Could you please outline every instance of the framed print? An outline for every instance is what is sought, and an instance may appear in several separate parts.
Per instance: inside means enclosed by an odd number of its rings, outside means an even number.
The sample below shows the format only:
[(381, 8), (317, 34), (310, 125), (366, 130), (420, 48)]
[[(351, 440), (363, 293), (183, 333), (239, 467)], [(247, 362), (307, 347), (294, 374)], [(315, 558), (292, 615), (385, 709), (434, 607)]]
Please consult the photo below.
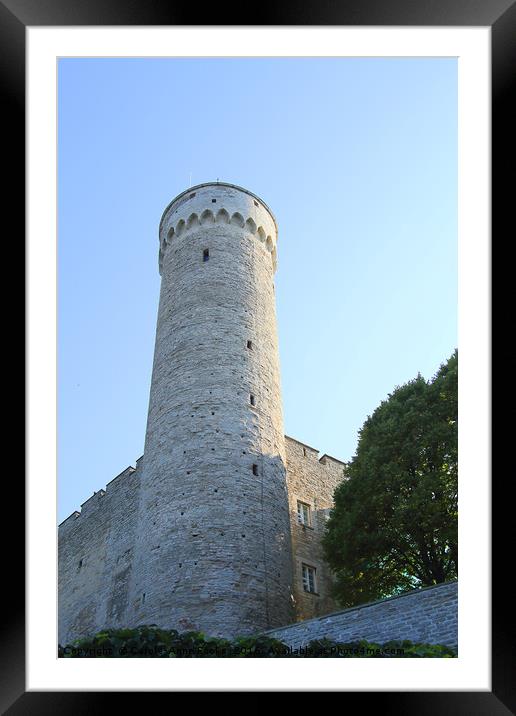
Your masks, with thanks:
[[(5, 105), (12, 156), (6, 202), (27, 218), (27, 494), (18, 479), (9, 486), (26, 506), (26, 582), (23, 590), (24, 538), (17, 534), (8, 551), (14, 600), (3, 644), (3, 708), (10, 713), (100, 708), (101, 691), (342, 691), (390, 712), (503, 714), (514, 708), (506, 590), (500, 584), (502, 544), (508, 537), (500, 484), (491, 481), (490, 306), (491, 225), (500, 236), (511, 204), (502, 170), (509, 164), (513, 116), (508, 109), (516, 23), (515, 4), (506, 0), (475, 7), (456, 2), (430, 7), (424, 3), (262, 6), (233, 19), (221, 8), (195, 23), (191, 8), (163, 3), (4, 2), (0, 4)], [(458, 539), (461, 573), (457, 580), (457, 540), (436, 545), (442, 560), (426, 555), (416, 577), (403, 568), (389, 581), (338, 572), (339, 594), (325, 562), (331, 552), (339, 486), (360, 473), (354, 434), (363, 450), (388, 395), (391, 406), (407, 390), (417, 400), (450, 371), (458, 345), (462, 356), (459, 374)], [(442, 645), (453, 659), (394, 659), (265, 659), (225, 661), (64, 659), (62, 647), (114, 626), (209, 634), (220, 646), (254, 634), (289, 645), (411, 642)], [(375, 471), (371, 489), (356, 492), (362, 501), (394, 483), (376, 443), (360, 479)], [(450, 451), (443, 447), (446, 475), (453, 473)], [(367, 541), (355, 542), (363, 562)], [(353, 549), (353, 523), (344, 541)], [(402, 407), (404, 431), (413, 429)], [(174, 623), (162, 619), (173, 608)], [(154, 656), (179, 656), (169, 649)]]

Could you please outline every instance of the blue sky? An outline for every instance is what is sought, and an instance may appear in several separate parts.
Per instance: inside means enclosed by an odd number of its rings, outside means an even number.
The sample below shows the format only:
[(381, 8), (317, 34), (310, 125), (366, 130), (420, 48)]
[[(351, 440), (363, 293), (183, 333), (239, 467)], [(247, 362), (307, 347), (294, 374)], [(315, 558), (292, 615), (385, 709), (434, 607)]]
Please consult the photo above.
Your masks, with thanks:
[(244, 186), (260, 196), (273, 210), (279, 226), (276, 290), (285, 433), (343, 461), (354, 456), (360, 425), (393, 388), (420, 373), (429, 379), (457, 346), (457, 66), (455, 58), (290, 58), (170, 59), (61, 59), (58, 64), (58, 518), (62, 520), (143, 453), (159, 289), (157, 228), (163, 210), (172, 198), (192, 184), (218, 180)]

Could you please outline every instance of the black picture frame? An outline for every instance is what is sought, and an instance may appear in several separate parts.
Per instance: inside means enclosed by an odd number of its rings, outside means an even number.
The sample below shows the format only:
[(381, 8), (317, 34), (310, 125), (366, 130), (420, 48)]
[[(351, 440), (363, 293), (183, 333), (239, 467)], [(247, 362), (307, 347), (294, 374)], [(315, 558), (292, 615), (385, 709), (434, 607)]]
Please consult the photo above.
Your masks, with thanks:
[[(510, 105), (513, 77), (516, 71), (516, 2), (512, 0), (366, 0), (280, 2), (243, 6), (238, 14), (232, 6), (204, 5), (200, 23), (198, 6), (170, 0), (0, 0), (0, 73), (2, 88), (5, 143), (11, 154), (4, 196), (4, 206), (15, 219), (19, 233), (25, 213), (25, 32), (27, 26), (122, 25), (279, 25), (418, 26), (490, 26), (492, 42), (492, 230), (500, 245), (507, 231), (514, 234), (511, 212), (514, 202), (514, 182), (506, 180), (504, 168), (515, 165), (513, 133), (516, 126), (516, 116)], [(512, 591), (505, 586), (511, 560), (504, 559), (504, 545), (511, 544), (514, 519), (509, 513), (514, 501), (508, 499), (508, 482), (513, 480), (512, 471), (491, 485), (493, 506), (492, 685), (492, 692), (344, 692), (345, 706), (349, 707), (349, 699), (359, 697), (360, 710), (402, 714), (506, 715), (516, 708), (515, 649), (509, 627), (514, 609)], [(4, 575), (9, 574), (8, 602), (3, 611), (4, 627), (0, 650), (2, 681), (0, 708), (10, 714), (61, 712), (79, 714), (102, 709), (106, 697), (114, 704), (114, 695), (97, 692), (25, 692), (25, 640), (24, 531), (19, 525), (4, 543)], [(20, 506), (24, 501), (24, 486), (21, 477), (12, 475), (9, 481), (9, 504)], [(493, 454), (504, 438), (502, 429), (493, 444)]]

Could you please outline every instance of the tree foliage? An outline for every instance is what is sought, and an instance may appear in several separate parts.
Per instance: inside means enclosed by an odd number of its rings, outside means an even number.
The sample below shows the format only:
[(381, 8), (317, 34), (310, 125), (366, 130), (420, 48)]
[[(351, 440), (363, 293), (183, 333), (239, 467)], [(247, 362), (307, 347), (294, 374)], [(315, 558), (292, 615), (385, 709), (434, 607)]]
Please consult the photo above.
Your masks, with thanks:
[(366, 421), (360, 431), (356, 454), (346, 468), (346, 479), (335, 491), (335, 505), (328, 520), (324, 543), (326, 559), (336, 575), (335, 595), (342, 606), (347, 607), (392, 595), (414, 588), (440, 583), (457, 577), (457, 412), (458, 356), (456, 350), (430, 382), (420, 376), (394, 390)]
[(179, 633), (175, 630), (166, 630), (153, 625), (134, 628), (106, 629), (94, 635), (78, 639), (68, 645), (59, 647), (59, 658), (303, 658), (307, 657), (368, 658), (456, 658), (456, 651), (450, 647), (442, 645), (418, 644), (408, 641), (391, 641), (381, 645), (363, 640), (347, 643), (341, 643), (326, 639), (314, 640), (305, 646), (293, 649), (276, 638), (265, 635), (238, 637), (232, 640), (207, 636), (199, 632)]

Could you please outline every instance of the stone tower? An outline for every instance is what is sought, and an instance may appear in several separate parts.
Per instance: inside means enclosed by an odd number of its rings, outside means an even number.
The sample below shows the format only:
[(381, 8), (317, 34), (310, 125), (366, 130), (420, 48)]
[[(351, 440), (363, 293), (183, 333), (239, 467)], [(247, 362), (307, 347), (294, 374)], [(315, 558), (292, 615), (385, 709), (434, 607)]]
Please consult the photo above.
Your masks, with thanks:
[(220, 182), (200, 184), (180, 194), (166, 208), (159, 227), (161, 287), (140, 496), (130, 607), (136, 624), (154, 623), (183, 631), (196, 628), (212, 635), (234, 636), (287, 624), (292, 621), (292, 561), (274, 288), (277, 230), (275, 219), (265, 203), (247, 189)]

